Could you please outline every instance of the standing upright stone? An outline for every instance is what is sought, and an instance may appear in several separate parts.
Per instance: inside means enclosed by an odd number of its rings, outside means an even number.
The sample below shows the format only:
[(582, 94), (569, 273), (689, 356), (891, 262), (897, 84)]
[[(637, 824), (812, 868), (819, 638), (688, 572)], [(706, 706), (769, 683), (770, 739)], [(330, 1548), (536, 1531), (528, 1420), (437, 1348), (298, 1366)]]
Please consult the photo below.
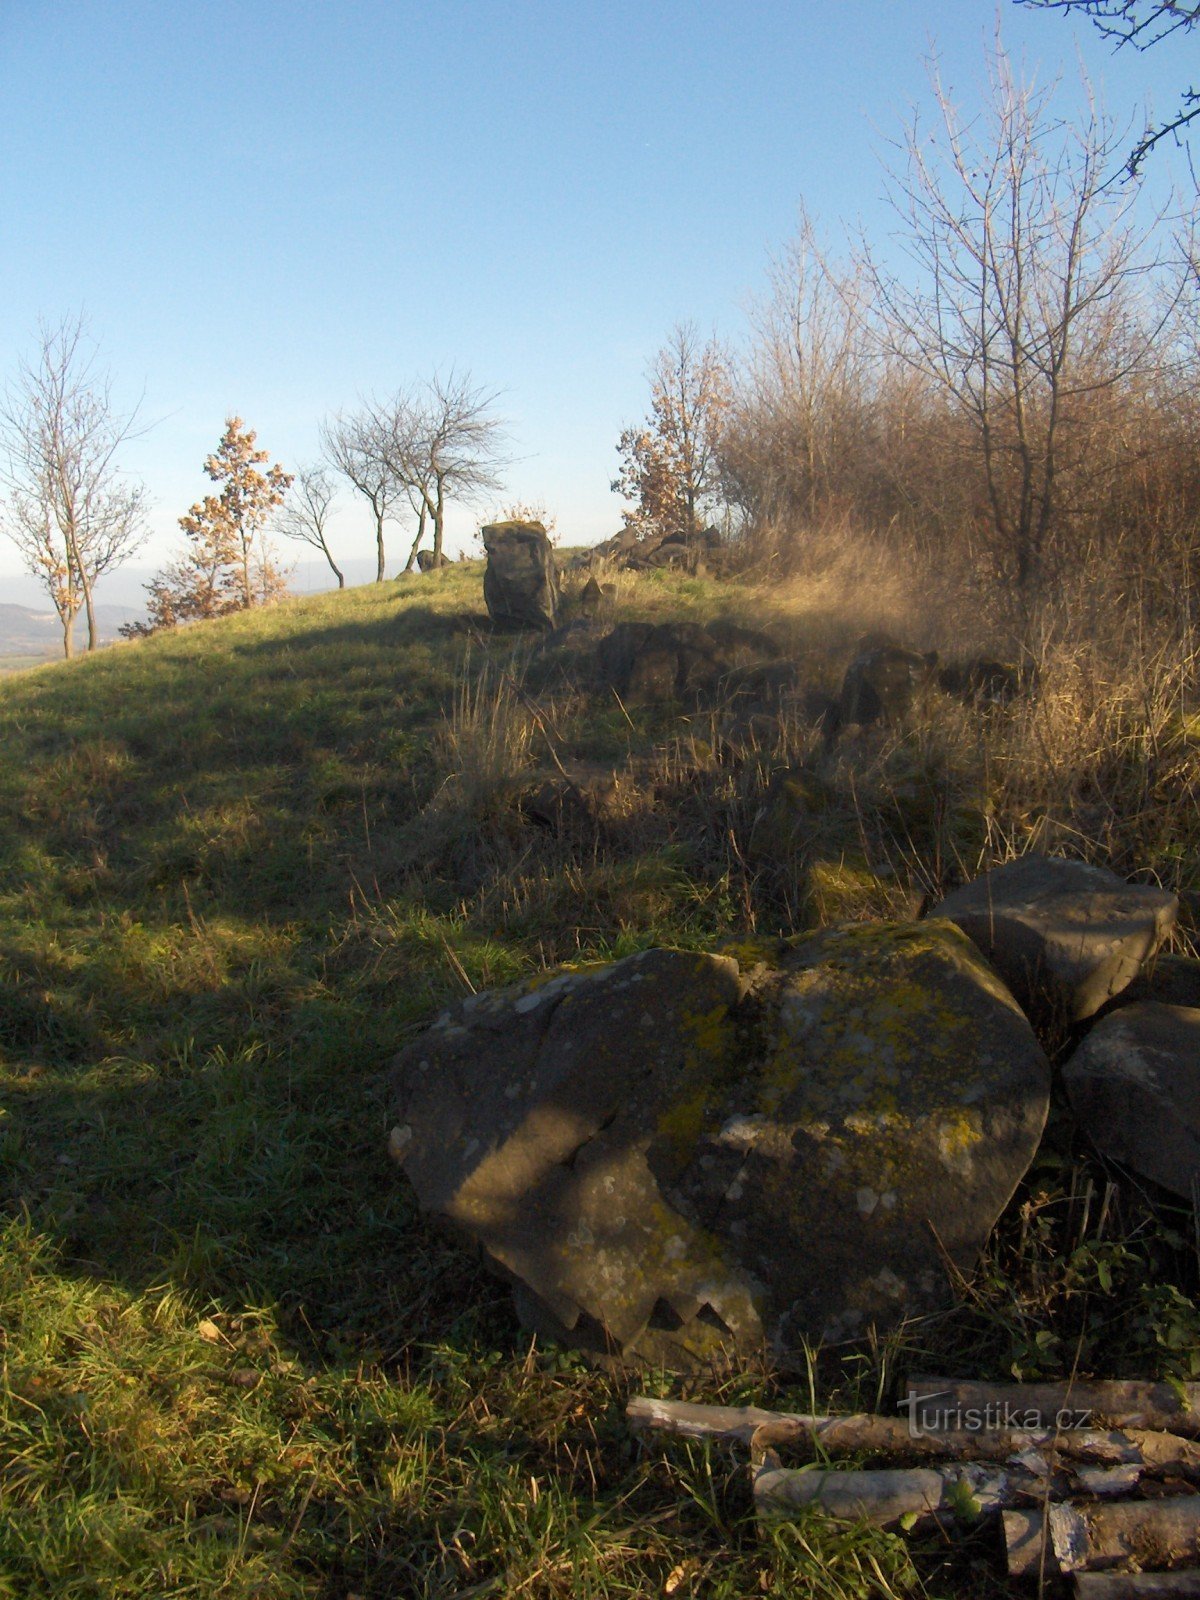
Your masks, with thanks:
[(511, 520), (486, 526), (480, 531), (488, 558), (484, 579), (484, 597), (491, 620), (499, 627), (548, 629), (554, 626), (559, 594), (557, 569), (554, 552), (543, 525), (534, 521)]

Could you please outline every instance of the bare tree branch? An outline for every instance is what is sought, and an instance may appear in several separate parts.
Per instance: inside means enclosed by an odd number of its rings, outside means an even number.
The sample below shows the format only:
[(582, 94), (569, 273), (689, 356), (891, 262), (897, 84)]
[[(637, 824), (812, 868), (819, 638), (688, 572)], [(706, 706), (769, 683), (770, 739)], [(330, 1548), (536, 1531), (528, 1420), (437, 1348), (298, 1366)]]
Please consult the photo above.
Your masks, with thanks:
[(386, 448), (387, 428), (375, 403), (363, 403), (355, 413), (338, 413), (321, 424), (321, 439), (328, 460), (368, 502), (374, 519), (377, 555), (376, 582), (385, 581), (385, 522), (394, 520), (403, 488), (389, 465)]
[(1134, 193), (1115, 194), (1104, 177), (1116, 141), (1111, 124), (1093, 107), (1076, 128), (1063, 123), (1053, 111), (1051, 91), (1017, 81), (999, 49), (993, 61), (991, 97), (983, 117), (964, 122), (934, 76), (941, 126), (934, 139), (914, 121), (903, 138), (901, 164), (890, 173), (890, 195), (913, 271), (902, 279), (863, 247), (875, 299), (886, 317), (888, 349), (939, 390), (965, 426), (987, 487), (979, 519), (1000, 574), (1027, 602), (1037, 598), (1086, 475), (1089, 442), (1104, 401), (1152, 367), (1161, 331), (1174, 312), (1182, 289), (1152, 310), (1140, 289), (1161, 263), (1148, 244), (1155, 225), (1134, 225)]
[(506, 424), (493, 412), (498, 395), (474, 383), (469, 373), (450, 372), (446, 377), (436, 374), (414, 395), (399, 396), (387, 412), (390, 429), (384, 447), (386, 463), (395, 481), (403, 485), (419, 515), (418, 537), (408, 560), (411, 568), (428, 519), (433, 525), (433, 552), (436, 559), (443, 554), (445, 511), (450, 498), (474, 501), (500, 488), (502, 467), (510, 460)]
[[(1116, 47), (1130, 46), (1140, 51), (1148, 50), (1176, 34), (1189, 31), (1200, 21), (1200, 4), (1195, 0), (1016, 0), (1027, 7), (1080, 15), (1092, 21), (1101, 34), (1114, 41)], [(1130, 176), (1136, 176), (1148, 155), (1165, 139), (1179, 136), (1200, 114), (1200, 91), (1190, 85), (1181, 95), (1180, 107), (1176, 114), (1156, 126), (1148, 126), (1126, 159), (1126, 169)]]
[(320, 463), (298, 467), (295, 474), (291, 492), (277, 513), (274, 525), (283, 536), (308, 544), (321, 551), (337, 579), (339, 589), (345, 587), (344, 575), (336, 563), (327, 543), (327, 530), (336, 488)]

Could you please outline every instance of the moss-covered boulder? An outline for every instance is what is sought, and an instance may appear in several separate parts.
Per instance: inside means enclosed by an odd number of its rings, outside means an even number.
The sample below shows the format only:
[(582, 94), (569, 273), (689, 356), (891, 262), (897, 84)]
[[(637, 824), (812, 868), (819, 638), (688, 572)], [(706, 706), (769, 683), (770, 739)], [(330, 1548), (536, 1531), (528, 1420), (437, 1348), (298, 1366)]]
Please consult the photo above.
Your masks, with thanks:
[(540, 1331), (598, 1353), (688, 1366), (723, 1349), (751, 1350), (767, 1341), (783, 1354), (807, 1341), (848, 1336), (946, 1303), (951, 1291), (942, 1252), (968, 1270), (1035, 1151), (1047, 1110), (1049, 1067), (1014, 1001), (968, 940), (949, 923), (846, 927), (772, 947), (756, 945), (718, 956), (657, 949), (608, 966), (473, 998), (446, 1013), (398, 1058), (393, 1074), (397, 1118), (390, 1144), (424, 1207), (454, 1223), (516, 1284), (520, 1315)]
[(398, 1059), (395, 1070), (398, 1117), (390, 1142), (424, 1209), (437, 1212), (482, 1246), (489, 1260), (520, 1285), (518, 1305), (528, 1323), (599, 1353), (704, 1357), (720, 1343), (756, 1346), (764, 1337), (758, 1308), (764, 1294), (698, 1214), (681, 1211), (661, 1191), (648, 1159), (658, 1119), (675, 1103), (681, 1085), (712, 1082), (737, 1058), (734, 1017), (744, 989), (733, 959), (656, 949), (607, 966), (471, 998), (446, 1013)]
[(724, 1152), (729, 1175), (720, 1227), (739, 1243), (739, 1260), (770, 1285), (769, 1326), (779, 1347), (849, 1336), (945, 1305), (951, 1297), (945, 1257), (967, 1273), (1036, 1152), (1048, 1110), (1050, 1066), (1014, 999), (968, 939), (947, 921), (859, 924), (833, 929), (790, 943), (775, 969), (758, 974), (745, 1004), (756, 1006), (760, 1045), (753, 1072), (742, 1083), (711, 1143)]

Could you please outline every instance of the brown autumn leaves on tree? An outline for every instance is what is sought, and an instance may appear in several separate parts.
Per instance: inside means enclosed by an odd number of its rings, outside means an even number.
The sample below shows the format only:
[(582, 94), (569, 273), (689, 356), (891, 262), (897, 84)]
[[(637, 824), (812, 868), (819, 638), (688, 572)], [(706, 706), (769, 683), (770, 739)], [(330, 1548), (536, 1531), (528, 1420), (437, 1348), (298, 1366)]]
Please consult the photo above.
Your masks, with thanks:
[(179, 523), (189, 542), (185, 554), (165, 568), (148, 587), (148, 622), (125, 630), (131, 634), (148, 633), (190, 621), (219, 616), (268, 603), (285, 592), (285, 579), (273, 560), (265, 536), (269, 516), (282, 503), (293, 478), (278, 462), (260, 471), (269, 460), (269, 453), (256, 448), (256, 432), (246, 429), (240, 416), (228, 417), (225, 432), (215, 452), (203, 463), (207, 475), (221, 489), (193, 505)]
[(701, 529), (702, 513), (718, 489), (720, 432), (731, 395), (727, 361), (715, 339), (702, 343), (693, 323), (679, 323), (651, 365), (648, 375), (651, 392), (649, 412), (643, 423), (624, 429), (617, 443), (622, 465), (611, 489), (633, 503), (623, 514), (626, 525), (645, 538), (675, 535), (690, 541)]

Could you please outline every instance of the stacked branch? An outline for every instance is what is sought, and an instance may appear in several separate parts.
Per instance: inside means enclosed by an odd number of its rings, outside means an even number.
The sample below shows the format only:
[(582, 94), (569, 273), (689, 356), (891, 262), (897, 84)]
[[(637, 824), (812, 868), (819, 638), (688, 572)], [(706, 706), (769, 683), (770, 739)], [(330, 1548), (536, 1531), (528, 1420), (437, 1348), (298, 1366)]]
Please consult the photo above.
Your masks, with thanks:
[[(908, 1418), (864, 1414), (837, 1416), (774, 1412), (752, 1407), (718, 1407), (636, 1397), (626, 1407), (632, 1428), (748, 1445), (756, 1510), (764, 1518), (815, 1506), (837, 1519), (911, 1528), (984, 1515), (1002, 1515), (1011, 1573), (1024, 1576), (1037, 1571), (1068, 1573), (1121, 1563), (1170, 1568), (1200, 1560), (1200, 1493), (1139, 1500), (1121, 1499), (1149, 1480), (1161, 1486), (1200, 1481), (1200, 1443), (1190, 1403), (1195, 1396), (1158, 1384), (1108, 1383), (990, 1386), (931, 1379), (916, 1385), (921, 1398), (940, 1401), (937, 1416), (961, 1415), (1073, 1418), (1092, 1412), (1108, 1425), (962, 1428), (941, 1432), (921, 1426), (923, 1413), (914, 1408)], [(827, 1464), (830, 1457), (879, 1455), (905, 1464), (866, 1470), (838, 1470)], [(822, 1459), (801, 1469), (783, 1467), (780, 1446), (797, 1446)], [(1071, 1496), (1087, 1496), (1084, 1503), (1064, 1503)], [(1187, 1588), (1146, 1592), (1191, 1593)]]

